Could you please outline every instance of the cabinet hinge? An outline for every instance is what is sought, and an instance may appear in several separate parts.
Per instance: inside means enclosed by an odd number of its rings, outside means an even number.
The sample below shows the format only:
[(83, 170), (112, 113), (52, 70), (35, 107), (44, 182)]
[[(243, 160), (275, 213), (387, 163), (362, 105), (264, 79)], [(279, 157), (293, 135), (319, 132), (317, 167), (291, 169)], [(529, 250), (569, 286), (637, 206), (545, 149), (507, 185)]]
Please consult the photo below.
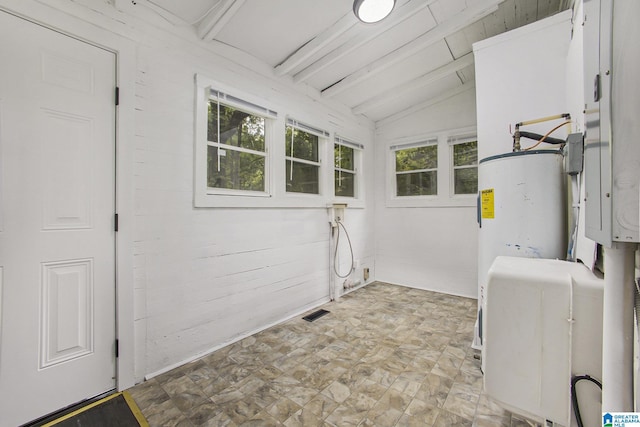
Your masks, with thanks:
[(117, 232), (119, 231), (119, 215), (116, 213), (115, 212), (114, 219), (114, 231)]
[(115, 105), (118, 106), (119, 104), (119, 87), (115, 87)]

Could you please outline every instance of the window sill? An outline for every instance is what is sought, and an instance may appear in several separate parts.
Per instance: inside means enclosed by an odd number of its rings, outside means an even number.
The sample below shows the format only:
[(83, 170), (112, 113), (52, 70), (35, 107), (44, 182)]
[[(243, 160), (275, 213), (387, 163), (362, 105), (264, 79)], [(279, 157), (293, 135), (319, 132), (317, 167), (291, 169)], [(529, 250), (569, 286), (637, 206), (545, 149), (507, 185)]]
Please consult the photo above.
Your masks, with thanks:
[(348, 209), (354, 208), (355, 209), (364, 209), (365, 207), (365, 201), (361, 199), (358, 199), (346, 197), (337, 197), (333, 199), (333, 200), (330, 204), (346, 204)]
[(396, 197), (386, 200), (385, 206), (389, 208), (441, 208), (476, 207), (477, 203), (477, 196), (475, 195), (453, 197), (419, 196)]
[(347, 208), (354, 208), (361, 209), (365, 208), (365, 204), (364, 200), (345, 198), (337, 198), (330, 200), (323, 196), (298, 194), (294, 193), (288, 193), (279, 197), (264, 195), (238, 195), (210, 194), (194, 198), (194, 207), (197, 208), (319, 208), (326, 209), (328, 205), (335, 203), (343, 203), (347, 204)]

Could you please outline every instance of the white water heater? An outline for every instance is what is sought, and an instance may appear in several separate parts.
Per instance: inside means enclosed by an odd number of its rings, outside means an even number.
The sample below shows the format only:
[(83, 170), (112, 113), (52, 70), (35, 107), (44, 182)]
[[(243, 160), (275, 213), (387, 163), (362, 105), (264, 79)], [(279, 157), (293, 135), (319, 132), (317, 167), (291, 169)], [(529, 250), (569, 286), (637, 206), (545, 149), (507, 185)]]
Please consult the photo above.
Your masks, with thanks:
[(565, 259), (567, 249), (566, 176), (563, 172), (563, 154), (556, 150), (530, 150), (503, 154), (482, 159), (479, 164), (478, 179), (479, 196), (478, 205), (479, 238), (478, 279), (478, 321), (476, 325), (474, 348), (482, 348), (482, 310), (488, 271), (496, 256), (504, 256), (555, 259)]

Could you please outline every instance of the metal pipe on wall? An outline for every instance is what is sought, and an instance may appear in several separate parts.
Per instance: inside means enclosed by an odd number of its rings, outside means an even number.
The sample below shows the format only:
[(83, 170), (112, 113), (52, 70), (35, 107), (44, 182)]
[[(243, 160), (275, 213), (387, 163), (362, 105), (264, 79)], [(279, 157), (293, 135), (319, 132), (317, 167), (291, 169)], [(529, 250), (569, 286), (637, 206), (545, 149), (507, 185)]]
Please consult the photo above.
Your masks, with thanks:
[(604, 248), (604, 264), (605, 276), (603, 312), (603, 358), (602, 381), (603, 390), (602, 401), (602, 410), (608, 412), (630, 412), (634, 411), (633, 398), (633, 338), (634, 316), (633, 311), (634, 299), (635, 253), (637, 245), (629, 243), (613, 243), (611, 248)]

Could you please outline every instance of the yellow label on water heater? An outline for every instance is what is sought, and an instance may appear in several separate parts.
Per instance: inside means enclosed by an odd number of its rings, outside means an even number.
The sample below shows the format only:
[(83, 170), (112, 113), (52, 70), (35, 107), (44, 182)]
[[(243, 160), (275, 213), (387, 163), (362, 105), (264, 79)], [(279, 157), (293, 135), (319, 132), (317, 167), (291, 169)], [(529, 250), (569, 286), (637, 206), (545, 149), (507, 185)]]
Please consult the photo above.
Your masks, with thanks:
[(492, 188), (490, 189), (486, 189), (481, 191), (481, 217), (484, 219), (494, 219), (495, 217), (494, 212), (495, 214), (494, 207), (494, 189)]

